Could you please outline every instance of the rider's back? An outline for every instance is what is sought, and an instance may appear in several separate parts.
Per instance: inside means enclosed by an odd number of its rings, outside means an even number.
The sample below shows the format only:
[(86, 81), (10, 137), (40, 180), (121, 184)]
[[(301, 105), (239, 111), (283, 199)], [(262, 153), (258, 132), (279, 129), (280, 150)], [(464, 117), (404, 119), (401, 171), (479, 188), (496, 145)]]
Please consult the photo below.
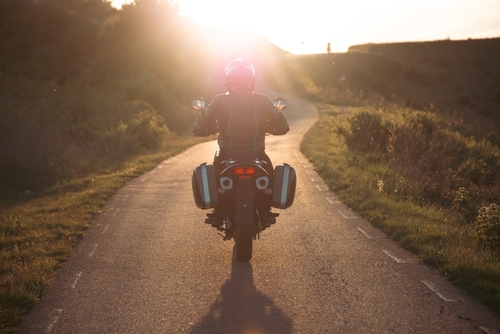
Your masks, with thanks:
[(277, 116), (273, 105), (269, 98), (265, 95), (245, 90), (236, 90), (230, 93), (218, 95), (210, 105), (207, 110), (208, 117), (217, 120), (220, 133), (219, 140), (219, 146), (229, 151), (238, 150), (249, 150), (258, 151), (265, 148), (265, 134), (268, 129), (270, 124), (278, 123)]

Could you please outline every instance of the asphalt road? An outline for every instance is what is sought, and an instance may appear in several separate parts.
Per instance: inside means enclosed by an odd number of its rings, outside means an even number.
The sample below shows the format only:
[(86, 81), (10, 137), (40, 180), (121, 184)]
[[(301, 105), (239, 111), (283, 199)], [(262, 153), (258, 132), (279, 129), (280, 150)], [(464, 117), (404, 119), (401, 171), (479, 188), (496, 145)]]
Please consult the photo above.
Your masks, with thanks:
[[(305, 101), (287, 96), (289, 107), (285, 112), (293, 129), (286, 136), (268, 137), (267, 151), (275, 164), (287, 162), (296, 168), (298, 179), (297, 191), (294, 206), (281, 212), (276, 225), (262, 233), (254, 243), (254, 254), (250, 263), (237, 263), (233, 258), (233, 241), (224, 242), (215, 229), (204, 224), (204, 212), (195, 207), (191, 192), (191, 174), (194, 167), (203, 162), (211, 162), (216, 146), (214, 142), (199, 145), (163, 162), (153, 170), (131, 181), (111, 198), (92, 222), (86, 233), (45, 294), (27, 316), (19, 329), (20, 333), (353, 333), (499, 333), (500, 318), (460, 289), (449, 283), (433, 269), (419, 262), (416, 256), (404, 250), (342, 203), (326, 187), (309, 162), (299, 151), (299, 144), (303, 134), (317, 118), (317, 110)], [(269, 95), (278, 95), (268, 90)]]

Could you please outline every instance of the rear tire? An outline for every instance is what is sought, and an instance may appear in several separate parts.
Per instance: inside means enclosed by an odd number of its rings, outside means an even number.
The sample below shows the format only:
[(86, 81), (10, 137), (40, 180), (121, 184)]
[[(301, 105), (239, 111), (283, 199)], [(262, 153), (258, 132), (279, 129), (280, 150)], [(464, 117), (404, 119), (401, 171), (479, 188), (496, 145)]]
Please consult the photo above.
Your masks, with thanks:
[(236, 257), (237, 261), (242, 262), (248, 262), (252, 258), (253, 244), (253, 235), (252, 230), (253, 226), (249, 225), (236, 225), (235, 228), (234, 237), (236, 245)]

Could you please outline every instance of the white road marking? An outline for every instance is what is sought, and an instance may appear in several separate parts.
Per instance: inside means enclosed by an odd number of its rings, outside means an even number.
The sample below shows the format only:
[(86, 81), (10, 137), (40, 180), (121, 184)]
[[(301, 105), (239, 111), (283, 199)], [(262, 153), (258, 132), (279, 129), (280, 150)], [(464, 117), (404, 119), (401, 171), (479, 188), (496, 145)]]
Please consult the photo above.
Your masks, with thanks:
[(54, 326), (57, 322), (59, 319), (60, 314), (62, 313), (63, 309), (54, 309), (53, 311), (54, 315), (50, 318), (50, 320), (49, 324), (46, 329), (46, 333), (50, 333)]
[(77, 284), (79, 279), (83, 273), (83, 271), (79, 271), (81, 272), (78, 272), (74, 281), (72, 285), (71, 286), (72, 289), (76, 289), (75, 288)]
[(120, 211), (119, 207), (113, 215), (115, 217), (118, 213)]
[(105, 234), (106, 232), (109, 227), (109, 225), (106, 225), (103, 230), (102, 234)]
[(89, 254), (89, 257), (93, 257), (94, 254), (98, 246), (98, 244), (96, 244), (95, 243), (94, 248)]
[(432, 291), (442, 299), (443, 301), (448, 302), (456, 302), (457, 300), (447, 298), (435, 287), (430, 283), (424, 280), (421, 280), (421, 282), (425, 285)]
[(340, 210), (336, 210), (346, 219), (356, 219), (356, 216), (354, 215), (350, 212), (349, 212), (346, 214), (345, 214)]
[(313, 174), (313, 171), (308, 169), (305, 170), (306, 174)]
[(335, 197), (326, 197), (326, 200), (331, 204), (337, 204), (342, 202)]
[(397, 257), (388, 251), (387, 250), (383, 250), (384, 253), (390, 257), (395, 261), (398, 263), (408, 263), (408, 261), (404, 259), (401, 259)]
[(140, 181), (143, 182), (148, 179), (148, 176), (146, 176)]
[(319, 191), (328, 191), (328, 186), (324, 185), (316, 185), (316, 187), (317, 187)]
[(373, 237), (363, 230), (361, 228), (357, 227), (358, 230), (368, 238), (370, 239), (373, 238)]
[(492, 330), (488, 328), (481, 326), (478, 328), (485, 333), (488, 334), (498, 334), (498, 331), (494, 330)]

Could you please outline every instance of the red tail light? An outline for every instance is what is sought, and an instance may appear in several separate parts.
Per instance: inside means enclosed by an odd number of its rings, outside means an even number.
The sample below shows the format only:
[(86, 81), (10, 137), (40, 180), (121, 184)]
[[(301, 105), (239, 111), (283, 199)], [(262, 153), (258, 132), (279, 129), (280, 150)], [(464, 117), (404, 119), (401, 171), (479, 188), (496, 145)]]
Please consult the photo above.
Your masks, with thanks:
[(255, 168), (253, 167), (236, 167), (235, 169), (235, 173), (239, 175), (251, 175), (255, 174)]
[(255, 168), (253, 167), (247, 167), (245, 170), (245, 174), (250, 175), (251, 175), (255, 174)]

